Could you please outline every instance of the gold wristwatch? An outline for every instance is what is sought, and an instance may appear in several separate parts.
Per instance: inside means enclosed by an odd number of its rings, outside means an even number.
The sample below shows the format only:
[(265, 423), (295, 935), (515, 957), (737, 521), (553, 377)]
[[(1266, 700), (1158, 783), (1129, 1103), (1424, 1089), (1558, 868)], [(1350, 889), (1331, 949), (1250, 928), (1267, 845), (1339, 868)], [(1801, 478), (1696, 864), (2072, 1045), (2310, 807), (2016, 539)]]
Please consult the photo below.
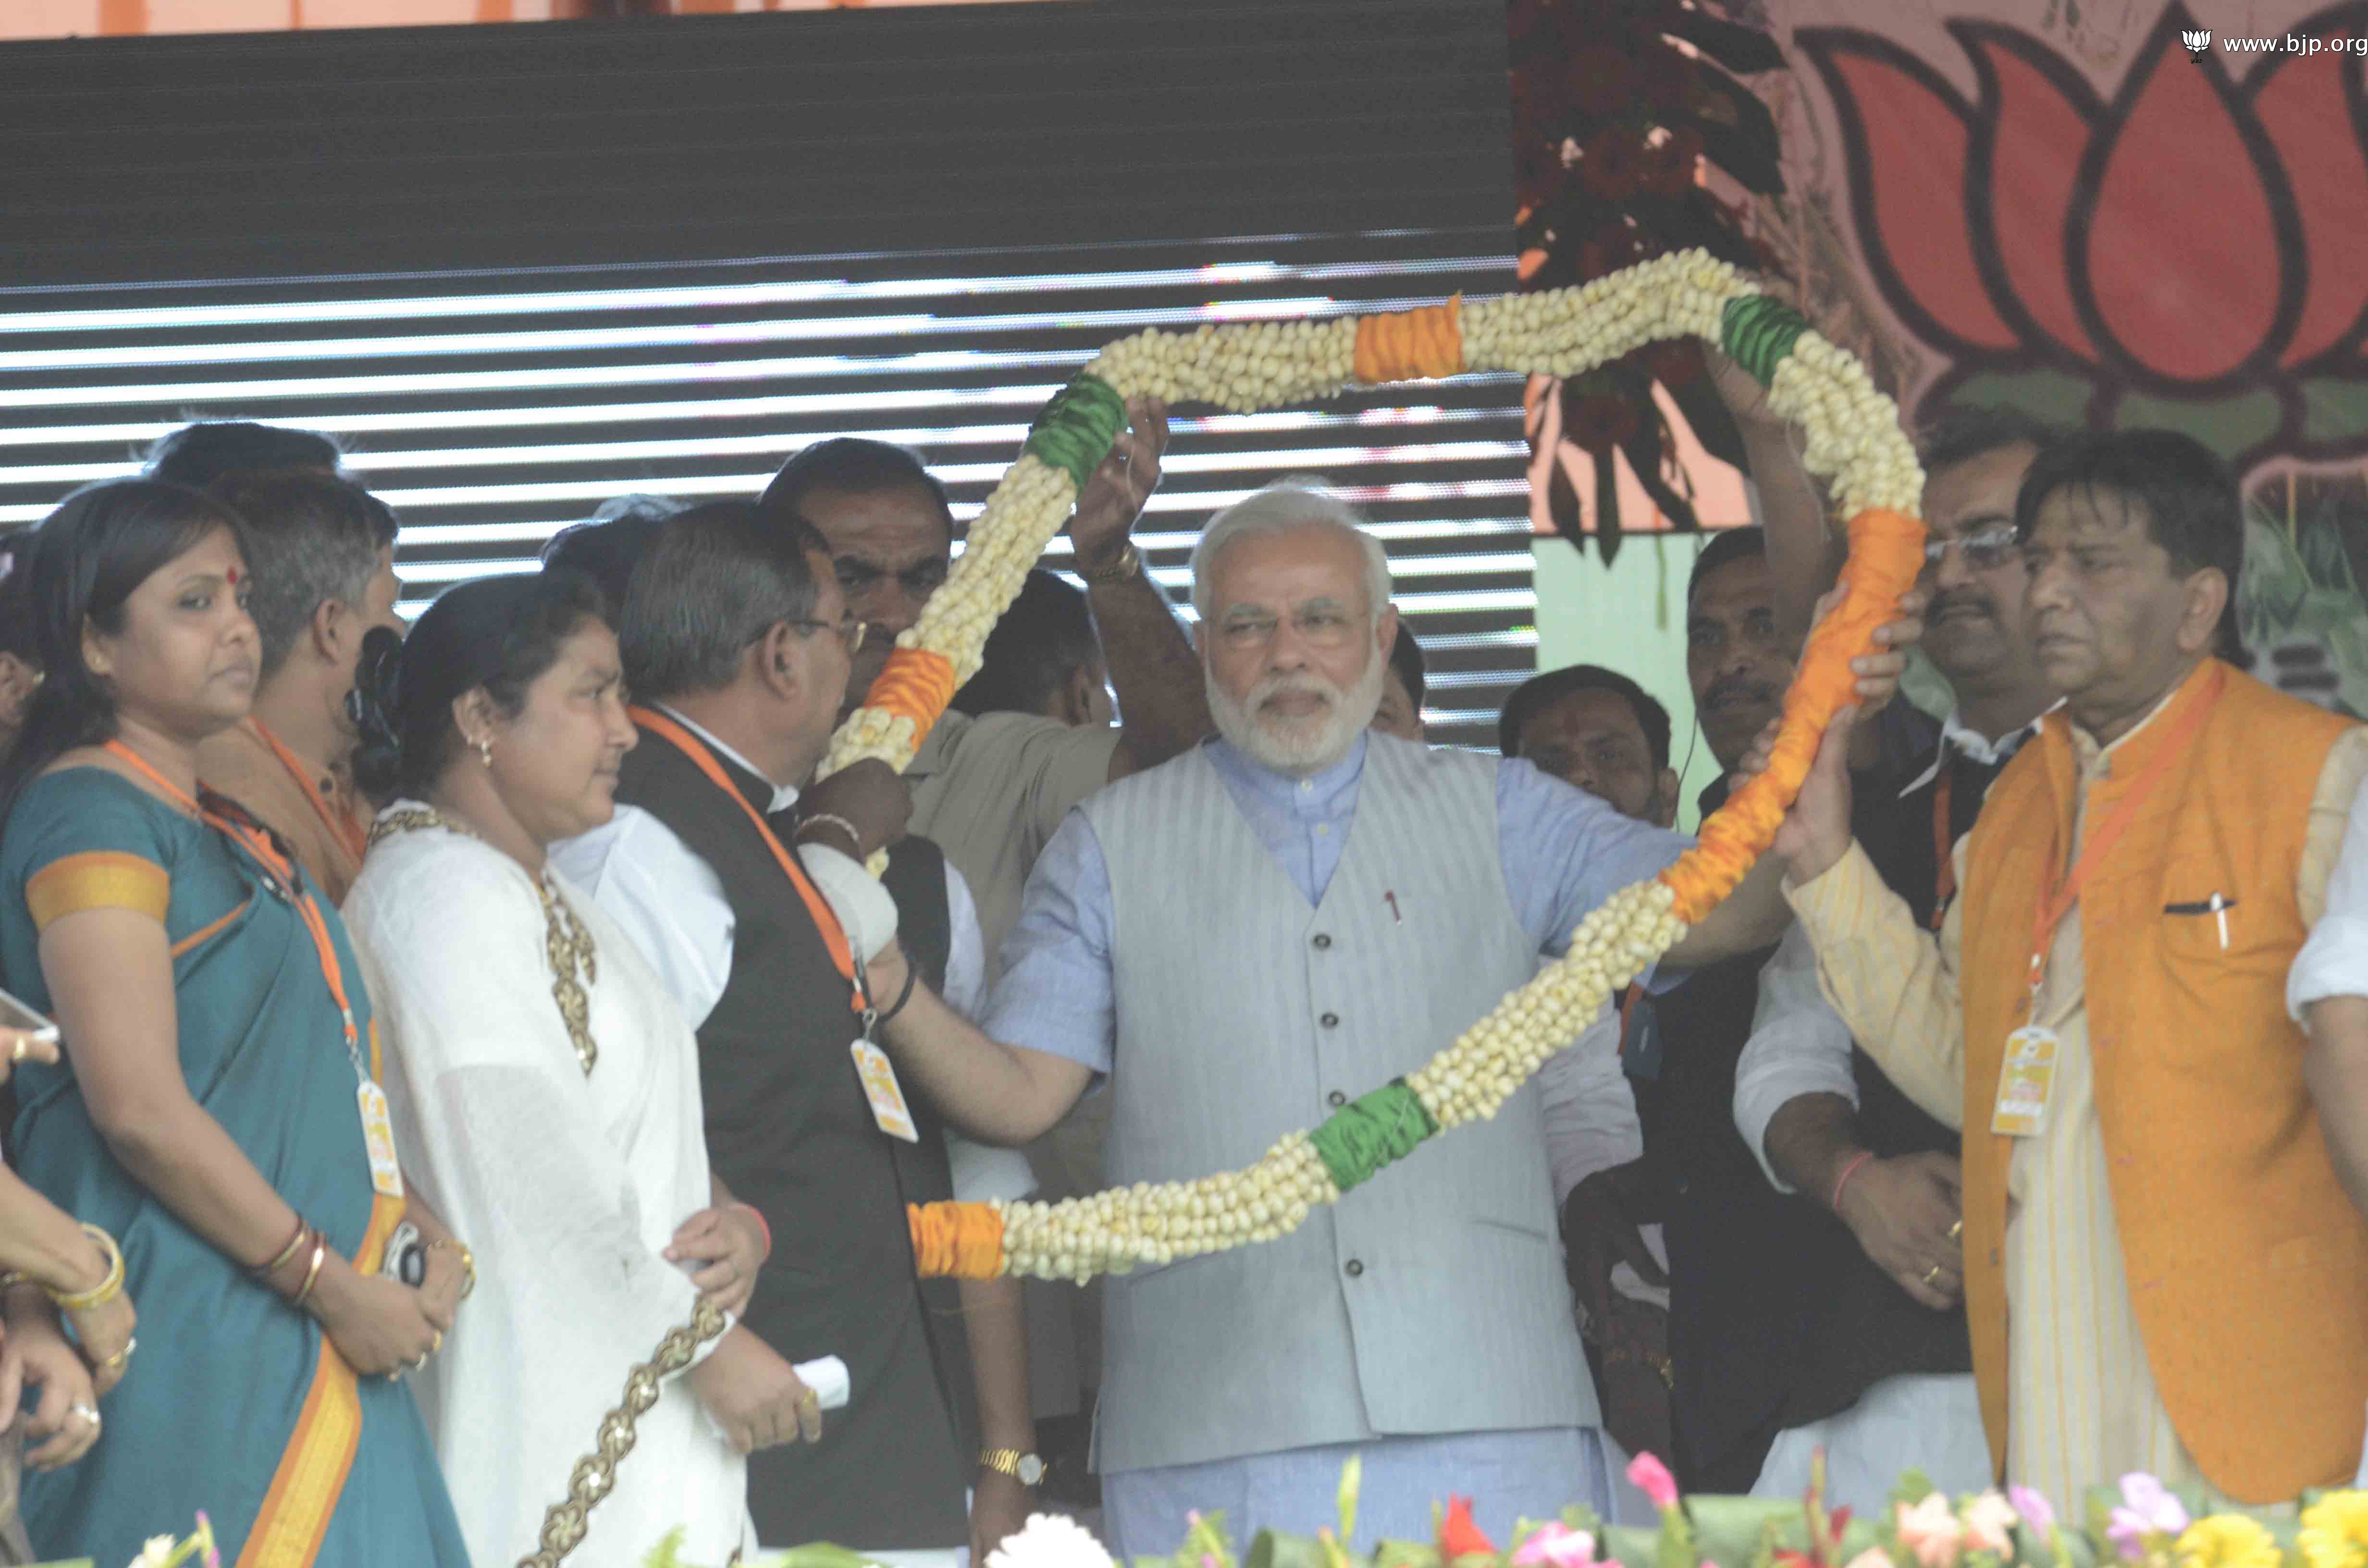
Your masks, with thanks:
[(1119, 554), (1109, 564), (1097, 568), (1087, 568), (1081, 562), (1075, 564), (1077, 575), (1090, 586), (1111, 585), (1130, 580), (1138, 574), (1142, 567), (1140, 550), (1130, 540)]
[(1035, 1488), (1041, 1482), (1046, 1469), (1039, 1455), (1012, 1449), (983, 1449), (979, 1460), (983, 1467), (1016, 1479), (1025, 1487)]

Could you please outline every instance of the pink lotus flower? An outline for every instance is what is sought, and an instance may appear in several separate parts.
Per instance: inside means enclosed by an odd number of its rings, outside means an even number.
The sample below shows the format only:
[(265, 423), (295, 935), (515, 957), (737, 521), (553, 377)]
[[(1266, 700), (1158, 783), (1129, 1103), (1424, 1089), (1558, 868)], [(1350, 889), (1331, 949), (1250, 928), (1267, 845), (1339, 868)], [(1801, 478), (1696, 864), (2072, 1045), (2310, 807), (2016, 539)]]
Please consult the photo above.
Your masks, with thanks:
[(2017, 1512), (2005, 1496), (1995, 1490), (1987, 1490), (1965, 1503), (1959, 1515), (1964, 1528), (1964, 1545), (1966, 1551), (1992, 1552), (2003, 1558), (2013, 1554), (2012, 1528), (2018, 1521)]
[(1594, 1568), (1595, 1538), (1589, 1532), (1571, 1528), (1558, 1522), (1546, 1523), (1530, 1536), (1511, 1556), (1512, 1568)]
[(1678, 1506), (1679, 1494), (1674, 1477), (1664, 1463), (1649, 1452), (1640, 1452), (1633, 1460), (1626, 1473), (1629, 1481), (1645, 1494), (1657, 1510), (1666, 1514)]
[(1954, 1568), (1964, 1546), (1964, 1527), (1952, 1511), (1945, 1494), (1935, 1490), (1913, 1506), (1903, 1503), (1895, 1505), (1896, 1530), (1901, 1545), (1912, 1553), (1922, 1568)]
[(2056, 1526), (2056, 1519), (2052, 1506), (2044, 1496), (2034, 1490), (2017, 1484), (2008, 1486), (2009, 1500), (2024, 1525), (2031, 1530), (2037, 1540), (2044, 1543), (2052, 1539)]
[(2165, 1544), (2186, 1528), (2191, 1519), (2183, 1506), (2154, 1476), (2142, 1472), (2130, 1472), (2120, 1479), (2123, 1506), (2112, 1508), (2107, 1536), (2124, 1561), (2141, 1561), (2158, 1537)]

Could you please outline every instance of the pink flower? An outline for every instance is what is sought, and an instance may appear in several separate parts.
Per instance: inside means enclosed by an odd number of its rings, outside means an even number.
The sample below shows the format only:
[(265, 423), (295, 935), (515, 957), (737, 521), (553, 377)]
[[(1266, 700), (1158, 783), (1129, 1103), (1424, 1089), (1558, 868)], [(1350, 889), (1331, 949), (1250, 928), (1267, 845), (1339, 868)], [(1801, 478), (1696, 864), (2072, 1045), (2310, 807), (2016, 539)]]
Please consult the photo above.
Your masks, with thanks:
[(2132, 1472), (2121, 1478), (2123, 1506), (2112, 1508), (2107, 1536), (2124, 1561), (2138, 1561), (2144, 1558), (2153, 1537), (2174, 1538), (2186, 1528), (2191, 1520), (2184, 1507), (2155, 1477), (2142, 1472)]
[(1676, 1482), (1667, 1466), (1650, 1452), (1640, 1452), (1633, 1460), (1626, 1473), (1629, 1481), (1645, 1494), (1657, 1510), (1666, 1513), (1677, 1507), (1679, 1496)]
[(1589, 1532), (1569, 1528), (1557, 1521), (1543, 1525), (1517, 1549), (1511, 1559), (1513, 1568), (1593, 1568), (1595, 1540)]
[(1964, 1528), (1964, 1550), (1995, 1553), (2003, 1558), (2013, 1554), (2011, 1531), (2019, 1517), (2009, 1500), (1995, 1490), (1987, 1490), (1965, 1504), (1959, 1516)]
[(1870, 1547), (1849, 1562), (1845, 1568), (1896, 1568), (1890, 1557), (1881, 1547)]
[(2057, 1522), (2051, 1505), (2044, 1495), (2032, 1489), (2012, 1483), (2008, 1489), (2008, 1496), (2015, 1511), (2038, 1541), (2044, 1543), (2052, 1539)]
[(1946, 1495), (1935, 1490), (1914, 1506), (1903, 1503), (1895, 1505), (1896, 1528), (1901, 1545), (1913, 1554), (1922, 1568), (1953, 1568), (1964, 1548), (1964, 1528), (1952, 1510)]

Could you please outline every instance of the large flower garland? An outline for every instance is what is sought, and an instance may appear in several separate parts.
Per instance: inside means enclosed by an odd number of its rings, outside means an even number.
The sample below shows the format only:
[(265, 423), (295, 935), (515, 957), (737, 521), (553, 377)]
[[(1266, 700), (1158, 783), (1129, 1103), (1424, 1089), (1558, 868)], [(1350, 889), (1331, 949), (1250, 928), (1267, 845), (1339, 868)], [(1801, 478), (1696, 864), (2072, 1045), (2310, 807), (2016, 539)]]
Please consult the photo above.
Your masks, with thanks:
[(1580, 287), (1369, 317), (1206, 327), (1186, 335), (1149, 330), (1110, 345), (1048, 405), (971, 530), (967, 548), (832, 745), (825, 773), (872, 757), (903, 770), (957, 687), (977, 671), (985, 637), (1068, 514), (1121, 426), (1125, 398), (1145, 394), (1245, 412), (1334, 394), (1345, 387), (1490, 369), (1574, 376), (1660, 339), (1694, 336), (1722, 348), (1770, 388), (1770, 408), (1804, 431), (1806, 469), (1830, 483), (1851, 536), (1845, 601), (1819, 625), (1803, 653), (1771, 766), (1704, 824), (1697, 846), (1657, 878), (1622, 890), (1579, 924), (1565, 957), (1517, 990), (1420, 1069), (1359, 1099), (1311, 1131), (1288, 1135), (1246, 1171), (1101, 1192), (1059, 1203), (928, 1204), (910, 1212), (916, 1263), (923, 1276), (1087, 1278), (1279, 1237), (1430, 1135), (1494, 1113), (1540, 1065), (1729, 892), (1771, 841), (1834, 712), (1855, 699), (1850, 664), (1912, 582), (1922, 562), (1921, 471), (1889, 399), (1874, 390), (1861, 366), (1729, 265), (1697, 251), (1668, 256)]

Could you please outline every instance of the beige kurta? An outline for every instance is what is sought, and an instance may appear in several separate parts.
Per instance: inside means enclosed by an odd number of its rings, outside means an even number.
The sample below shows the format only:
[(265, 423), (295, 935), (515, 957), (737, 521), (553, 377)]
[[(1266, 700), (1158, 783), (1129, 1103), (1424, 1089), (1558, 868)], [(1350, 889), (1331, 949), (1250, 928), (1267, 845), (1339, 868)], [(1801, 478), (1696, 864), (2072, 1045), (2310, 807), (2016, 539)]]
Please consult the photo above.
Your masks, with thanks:
[[(2076, 1510), (2083, 1489), (2142, 1469), (2175, 1484), (2205, 1484), (2163, 1409), (2148, 1366), (2123, 1267), (2094, 1096), (2087, 1019), (2081, 912), (2077, 907), (2057, 929), (2032, 1021), (2054, 1030), (2061, 1041), (2051, 1104), (2039, 1135), (2018, 1141), (2009, 1166), (2006, 1266), (2009, 1314), (2009, 1476)], [(1952, 1128), (1988, 1118), (1992, 1107), (1964, 1104), (1963, 1007), (1958, 983), (1963, 900), (1952, 907), (1937, 943), (1890, 890), (1856, 844), (1839, 864), (1788, 895), (1818, 954), (1821, 985), (1855, 1036), (1909, 1096)], [(2330, 751), (2315, 792), (2296, 886), (2302, 916), (2316, 923), (2342, 839), (2348, 806), (2368, 771), (2368, 730), (2352, 729)], [(2087, 791), (2105, 772), (2109, 755), (2159, 715), (2160, 708), (2110, 747), (2074, 726), (2078, 775), (2073, 836), (2085, 843)], [(1966, 876), (1964, 842), (1956, 849), (1959, 886)]]

